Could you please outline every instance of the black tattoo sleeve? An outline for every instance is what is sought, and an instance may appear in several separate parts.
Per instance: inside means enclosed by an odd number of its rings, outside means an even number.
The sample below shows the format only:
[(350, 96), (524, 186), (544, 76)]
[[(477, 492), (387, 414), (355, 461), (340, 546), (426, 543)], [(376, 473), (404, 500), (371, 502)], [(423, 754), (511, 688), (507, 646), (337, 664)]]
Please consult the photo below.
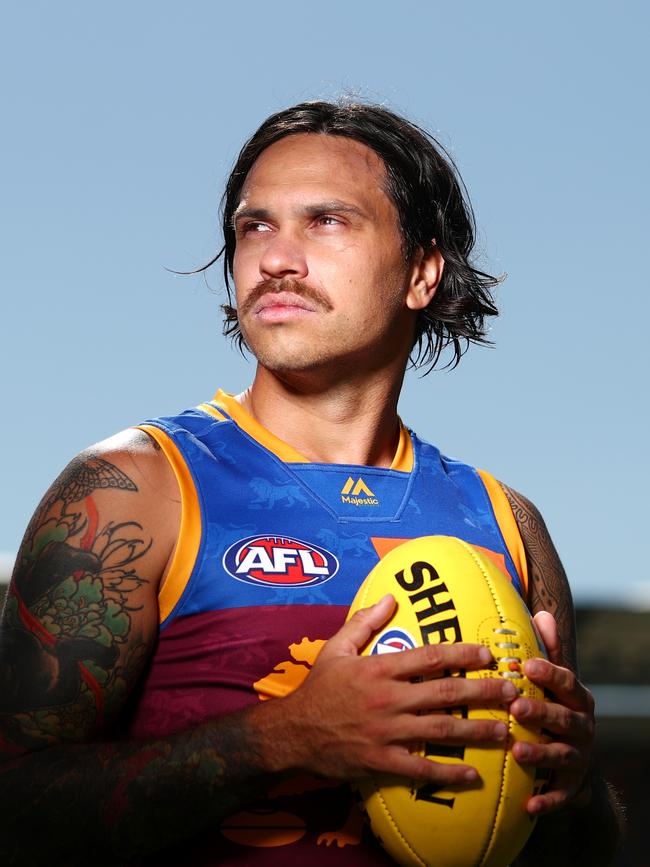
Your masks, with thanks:
[(570, 586), (563, 566), (541, 515), (535, 506), (525, 497), (505, 485), (500, 484), (509, 502), (518, 525), (525, 547), (529, 577), (531, 609), (533, 613), (543, 610), (549, 611), (556, 619), (562, 647), (562, 652), (565, 665), (577, 672), (576, 630), (574, 610)]

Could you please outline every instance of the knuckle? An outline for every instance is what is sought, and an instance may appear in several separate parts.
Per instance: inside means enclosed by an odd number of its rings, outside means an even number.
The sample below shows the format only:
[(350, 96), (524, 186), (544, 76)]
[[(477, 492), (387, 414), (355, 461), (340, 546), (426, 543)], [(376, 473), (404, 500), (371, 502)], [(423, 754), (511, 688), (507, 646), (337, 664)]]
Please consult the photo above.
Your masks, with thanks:
[(574, 692), (578, 683), (576, 675), (569, 669), (564, 669), (565, 687), (570, 692)]
[(559, 721), (561, 726), (564, 731), (570, 731), (573, 727), (574, 716), (571, 710), (563, 706), (559, 715)]
[(453, 718), (446, 714), (432, 714), (432, 734), (443, 739), (448, 738), (453, 734), (454, 724)]
[(369, 771), (381, 772), (382, 771), (387, 770), (387, 763), (385, 755), (383, 751), (379, 749), (372, 749), (366, 751), (364, 755), (361, 764)]
[(570, 768), (575, 764), (577, 756), (577, 751), (569, 746), (566, 746), (558, 752), (557, 766), (563, 768)]
[(352, 616), (348, 622), (350, 623), (354, 622), (361, 623), (365, 622), (369, 615), (369, 608), (361, 608), (356, 611)]
[(436, 682), (436, 690), (441, 701), (446, 704), (450, 704), (457, 700), (459, 695), (459, 689), (457, 684), (452, 678), (444, 678)]
[(440, 665), (442, 658), (442, 654), (439, 646), (435, 645), (426, 645), (424, 648), (424, 654), (427, 664), (433, 667)]
[(388, 655), (377, 654), (366, 658), (369, 660), (370, 670), (373, 676), (381, 678), (385, 677), (388, 673), (390, 663), (387, 657)]
[(368, 712), (381, 712), (386, 710), (393, 705), (392, 694), (387, 690), (372, 690), (366, 694), (364, 703)]
[(503, 697), (504, 685), (510, 681), (500, 677), (486, 677), (473, 682), (478, 684), (482, 694), (482, 697), (490, 699), (500, 699)]
[(434, 760), (422, 758), (417, 758), (417, 764), (418, 770), (422, 779), (425, 780), (437, 782), (441, 781), (444, 770), (444, 766)]

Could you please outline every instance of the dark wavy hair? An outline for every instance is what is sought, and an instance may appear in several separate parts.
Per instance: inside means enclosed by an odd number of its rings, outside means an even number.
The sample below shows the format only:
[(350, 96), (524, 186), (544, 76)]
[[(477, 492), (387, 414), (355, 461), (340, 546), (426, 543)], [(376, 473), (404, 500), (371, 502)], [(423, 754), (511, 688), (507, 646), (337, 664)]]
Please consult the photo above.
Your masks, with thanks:
[(232, 336), (242, 349), (245, 344), (239, 325), (230, 285), (236, 242), (233, 219), (247, 175), (260, 154), (274, 142), (292, 134), (313, 133), (346, 137), (365, 144), (383, 160), (387, 177), (386, 190), (398, 212), (406, 261), (419, 247), (430, 250), (433, 238), (445, 262), (442, 280), (430, 304), (418, 314), (411, 360), (412, 366), (432, 369), (447, 346), (453, 346), (453, 356), (447, 366), (455, 367), (470, 343), (488, 343), (485, 317), (499, 315), (490, 290), (501, 280), (473, 267), (469, 258), (475, 243), (475, 219), (465, 186), (453, 161), (442, 145), (418, 126), (381, 106), (341, 100), (335, 103), (321, 101), (305, 102), (271, 115), (244, 145), (228, 180), (221, 204), (224, 245), (217, 255), (198, 271), (204, 271), (223, 255), (224, 277), (229, 303), (222, 305), (225, 315), (224, 334)]

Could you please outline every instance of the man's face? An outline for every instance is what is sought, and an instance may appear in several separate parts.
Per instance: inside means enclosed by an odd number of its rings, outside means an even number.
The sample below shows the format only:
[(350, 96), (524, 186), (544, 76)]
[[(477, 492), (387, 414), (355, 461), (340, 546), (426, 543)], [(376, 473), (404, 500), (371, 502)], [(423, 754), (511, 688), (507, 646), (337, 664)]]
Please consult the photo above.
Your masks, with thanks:
[(412, 344), (414, 314), (405, 303), (411, 270), (404, 260), (397, 211), (385, 190), (385, 170), (381, 159), (367, 146), (347, 138), (314, 134), (297, 134), (280, 139), (261, 154), (247, 176), (235, 217), (236, 241), (234, 273), (239, 321), (245, 340), (263, 366), (278, 373), (323, 371), (332, 376), (384, 366), (397, 358), (405, 362)]

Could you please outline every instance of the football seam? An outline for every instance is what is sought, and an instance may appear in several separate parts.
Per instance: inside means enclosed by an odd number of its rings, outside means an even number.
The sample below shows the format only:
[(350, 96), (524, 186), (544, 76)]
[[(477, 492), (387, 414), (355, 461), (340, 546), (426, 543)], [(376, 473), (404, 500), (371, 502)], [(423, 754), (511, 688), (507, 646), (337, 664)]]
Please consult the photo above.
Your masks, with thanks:
[[(502, 806), (508, 762), (509, 751), (505, 749), (504, 754), (501, 777), (501, 782), (493, 816), (492, 829), (485, 847), (478, 862), (478, 866), (483, 865), (493, 843), (497, 829), (497, 820)], [(460, 543), (465, 547), (482, 573), (494, 602), (498, 614), (501, 621), (505, 623), (505, 617), (503, 610), (488, 573), (477, 555), (470, 545), (459, 539)], [(512, 718), (510, 713), (508, 713), (508, 737), (509, 739), (512, 731)]]
[[(499, 833), (499, 826), (503, 824), (504, 818), (503, 812), (507, 804), (506, 793), (508, 786), (508, 778), (512, 776), (514, 759), (508, 746), (512, 739), (515, 721), (508, 711), (507, 718), (507, 727), (508, 741), (501, 759), (501, 774), (496, 796), (492, 801), (492, 818), (491, 825), (484, 837), (479, 856), (467, 867), (484, 867), (495, 855), (494, 847)], [(401, 831), (374, 775), (370, 772), (376, 803), (380, 807), (381, 813), (387, 822), (386, 837), (392, 837), (393, 845), (399, 844), (403, 847), (404, 857), (411, 857), (419, 867), (434, 867), (431, 863), (422, 857)], [(441, 535), (437, 538), (451, 540), (460, 547), (464, 547), (482, 576), (494, 604), (494, 610), (502, 625), (510, 621), (498, 592), (498, 584), (487, 569), (480, 555), (470, 544), (459, 538)], [(371, 589), (368, 585), (358, 603), (361, 608), (366, 607), (371, 596)], [(364, 805), (363, 810), (371, 825), (375, 824)], [(376, 836), (381, 840), (379, 832), (375, 831)], [(517, 628), (521, 628), (521, 624), (517, 624)]]
[(421, 857), (413, 848), (407, 839), (403, 835), (393, 817), (386, 803), (374, 776), (371, 775), (374, 788), (385, 814), (394, 831), (407, 849), (422, 867), (432, 867), (429, 863), (421, 858)]

